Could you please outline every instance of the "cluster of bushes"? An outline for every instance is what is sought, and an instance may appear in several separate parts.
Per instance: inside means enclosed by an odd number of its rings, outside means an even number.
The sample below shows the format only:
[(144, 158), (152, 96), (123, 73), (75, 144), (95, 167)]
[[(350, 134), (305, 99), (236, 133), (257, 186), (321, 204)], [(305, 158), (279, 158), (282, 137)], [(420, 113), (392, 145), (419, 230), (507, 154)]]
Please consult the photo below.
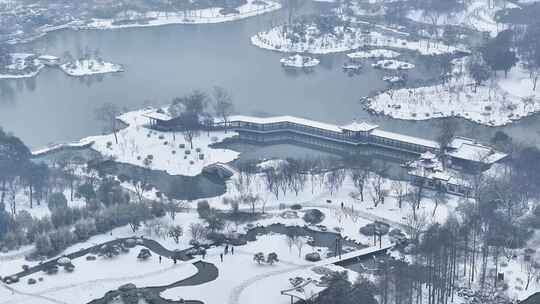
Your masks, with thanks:
[(3, 240), (3, 245), (8, 248), (14, 248), (18, 246), (35, 243), (35, 249), (34, 256), (51, 256), (63, 250), (74, 243), (85, 240), (94, 235), (106, 232), (117, 227), (128, 225), (135, 231), (139, 229), (142, 222), (157, 217), (165, 216), (165, 206), (158, 201), (151, 204), (144, 203), (130, 204), (116, 204), (96, 210), (92, 210), (87, 207), (81, 208), (73, 208), (69, 207), (54, 209), (50, 217), (44, 217), (40, 219), (34, 218), (26, 211), (21, 211), (14, 219), (17, 229), (6, 234)]
[(304, 221), (305, 221), (310, 224), (316, 224), (320, 223), (324, 220), (325, 216), (324, 213), (317, 209), (309, 209), (311, 210), (306, 210), (303, 217)]

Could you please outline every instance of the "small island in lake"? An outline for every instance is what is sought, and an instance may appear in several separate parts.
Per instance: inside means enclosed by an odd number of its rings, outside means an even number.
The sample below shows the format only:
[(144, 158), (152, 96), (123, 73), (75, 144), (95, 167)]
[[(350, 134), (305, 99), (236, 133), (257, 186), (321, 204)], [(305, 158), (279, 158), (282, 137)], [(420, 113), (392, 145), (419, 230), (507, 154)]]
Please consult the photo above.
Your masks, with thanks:
[(285, 67), (304, 68), (314, 67), (320, 63), (319, 59), (307, 56), (303, 56), (298, 54), (295, 55), (283, 58), (280, 59), (281, 64)]
[(110, 73), (123, 72), (124, 70), (122, 65), (107, 62), (97, 58), (85, 58), (72, 61), (61, 64), (60, 67), (64, 72), (70, 76), (78, 77), (90, 75)]
[(0, 79), (7, 79), (30, 78), (36, 76), (39, 72), (44, 66), (40, 61), (35, 54), (27, 53), (13, 53), (3, 52), (0, 49)]

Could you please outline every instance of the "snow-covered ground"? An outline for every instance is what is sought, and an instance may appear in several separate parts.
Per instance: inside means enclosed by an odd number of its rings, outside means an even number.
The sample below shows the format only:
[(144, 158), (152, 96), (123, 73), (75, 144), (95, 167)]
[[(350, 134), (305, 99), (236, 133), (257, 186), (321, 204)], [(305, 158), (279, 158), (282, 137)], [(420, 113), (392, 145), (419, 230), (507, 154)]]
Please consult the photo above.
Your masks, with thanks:
[(475, 122), (491, 126), (498, 126), (505, 125), (540, 111), (540, 90), (533, 91), (533, 85), (528, 73), (519, 65), (513, 68), (506, 79), (502, 73), (477, 88), (474, 87), (474, 82), (464, 71), (464, 65), (467, 59), (454, 60), (454, 76), (448, 83), (425, 87), (415, 88), (407, 88), (388, 91), (367, 99), (367, 106), (372, 110), (395, 118), (413, 120), (422, 120), (441, 117), (462, 117)]
[(115, 20), (109, 19), (94, 19), (81, 28), (96, 29), (111, 29), (135, 27), (143, 27), (158, 26), (172, 24), (202, 24), (219, 23), (233, 21), (259, 15), (277, 10), (282, 7), (280, 3), (268, 0), (248, 0), (246, 4), (237, 7), (238, 13), (222, 14), (221, 12), (222, 8), (218, 7), (197, 10), (187, 11), (184, 15), (184, 12), (148, 12), (139, 16), (134, 16), (134, 20), (140, 19), (146, 21), (138, 23), (136, 22), (124, 24), (115, 24)]
[(339, 26), (334, 28), (335, 34), (321, 34), (316, 25), (312, 24), (310, 25), (305, 25), (304, 36), (300, 36), (296, 33), (292, 32), (291, 27), (279, 26), (272, 28), (268, 31), (260, 32), (251, 37), (252, 44), (260, 48), (283, 52), (303, 52), (317, 54), (323, 54), (341, 52), (352, 50), (368, 46), (382, 48), (388, 47), (416, 51), (423, 55), (436, 55), (455, 52), (462, 49), (452, 46), (448, 46), (441, 43), (435, 43), (425, 40), (413, 41), (373, 31), (365, 34), (361, 28), (346, 28)]
[(352, 59), (358, 59), (377, 58), (384, 58), (389, 59), (396, 58), (401, 55), (400, 54), (400, 53), (394, 51), (383, 49), (375, 49), (371, 50), (365, 51), (360, 51), (347, 54), (348, 57)]
[[(158, 262), (158, 257), (154, 255), (145, 261), (138, 260), (137, 255), (142, 247), (137, 246), (126, 253), (113, 258), (98, 257), (96, 261), (89, 261), (82, 257), (71, 261), (76, 268), (72, 273), (66, 272), (62, 267), (56, 275), (48, 275), (44, 273), (38, 273), (24, 278), (18, 283), (8, 285), (15, 290), (15, 294), (0, 286), (0, 303), (4, 304), (13, 303), (45, 303), (50, 302), (40, 297), (52, 298), (63, 303), (86, 303), (101, 297), (107, 292), (127, 283), (132, 283), (140, 287), (167, 285), (191, 276), (197, 273), (196, 267), (190, 262), (182, 262), (175, 265), (169, 260), (165, 260), (161, 263)], [(27, 284), (28, 278), (43, 278), (43, 281), (39, 281), (34, 285)]]
[[(257, 174), (252, 180), (246, 192), (259, 195), (261, 202), (256, 206), (260, 211), (264, 204), (265, 210), (276, 210), (281, 203), (292, 204), (298, 203), (307, 208), (318, 208), (327, 209), (330, 218), (324, 220), (335, 221), (327, 223), (329, 230), (336, 226), (347, 230), (346, 226), (337, 224), (336, 220), (340, 218), (344, 221), (348, 218), (348, 223), (355, 227), (348, 236), (361, 242), (365, 241), (358, 233), (359, 226), (354, 221), (366, 220), (371, 221), (380, 220), (388, 223), (395, 227), (402, 227), (407, 224), (407, 217), (411, 212), (409, 207), (404, 201), (401, 210), (398, 205), (398, 199), (391, 190), (393, 181), (389, 179), (382, 179), (382, 188), (388, 192), (383, 204), (374, 205), (372, 198), (374, 191), (373, 177), (366, 182), (364, 197), (364, 202), (352, 198), (353, 193), (358, 199), (356, 188), (350, 176), (346, 176), (342, 187), (332, 195), (324, 185), (322, 174), (312, 178), (308, 176), (303, 190), (296, 194), (290, 190), (286, 194), (280, 193), (278, 198), (266, 188), (263, 174)], [(417, 212), (426, 216), (429, 222), (444, 223), (449, 215), (463, 198), (451, 195), (447, 196), (447, 203), (436, 207), (431, 197), (432, 193), (426, 192), (426, 196), (422, 201), (420, 208)], [(221, 203), (224, 197), (235, 197), (240, 194), (235, 186), (237, 177), (233, 177), (227, 183), (227, 192), (221, 196), (208, 199), (210, 205), (216, 208), (227, 210), (231, 207)], [(341, 210), (341, 202), (343, 202), (347, 210)], [(265, 224), (276, 223), (273, 219)], [(354, 210), (355, 216), (348, 215)], [(290, 223), (299, 224), (294, 221)]]
[(292, 56), (283, 58), (280, 59), (280, 63), (284, 66), (287, 67), (304, 68), (309, 67), (313, 67), (319, 64), (320, 62), (318, 59), (307, 56), (303, 56), (298, 54)]
[(384, 60), (380, 60), (373, 64), (371, 65), (375, 68), (377, 68), (389, 70), (407, 70), (412, 69), (416, 66), (414, 64), (402, 61), (390, 59), (386, 59)]
[(35, 56), (35, 54), (23, 53), (12, 53), (11, 55), (12, 63), (6, 66), (4, 72), (0, 71), (0, 79), (9, 79), (28, 78), (35, 77), (40, 71), (44, 66), (41, 61), (36, 58), (32, 60), (33, 68), (29, 71), (25, 71), (25, 69), (29, 68), (27, 60), (28, 57)]
[[(298, 277), (318, 279), (322, 276), (312, 271), (313, 264), (299, 257), (295, 247), (290, 251), (283, 236), (260, 236), (257, 242), (249, 243), (245, 246), (236, 247), (233, 255), (225, 255), (222, 263), (219, 256), (223, 249), (219, 248), (211, 249), (208, 253), (206, 260), (215, 264), (219, 270), (219, 277), (215, 280), (204, 285), (185, 287), (179, 287), (167, 290), (161, 294), (162, 297), (173, 300), (178, 300), (179, 298), (200, 300), (207, 304), (250, 304), (254, 303), (269, 304), (290, 303), (290, 297), (281, 295), (279, 291), (291, 288), (288, 278)], [(262, 252), (266, 255), (271, 252), (276, 252), (280, 261), (273, 265), (264, 264), (260, 265), (253, 261), (253, 255), (258, 252)], [(333, 270), (346, 270), (340, 267), (331, 265), (326, 267)], [(357, 275), (350, 271), (350, 278), (354, 279)], [(310, 252), (312, 248), (303, 248), (304, 253)], [(260, 295), (264, 290), (264, 296)]]
[[(237, 134), (233, 132), (201, 132), (193, 141), (193, 150), (180, 132), (163, 132), (151, 130), (145, 127), (149, 122), (148, 118), (142, 116), (150, 110), (145, 109), (124, 113), (118, 118), (126, 123), (127, 127), (117, 132), (118, 145), (115, 140), (114, 134), (101, 135), (88, 137), (80, 141), (81, 144), (94, 142), (91, 147), (105, 156), (114, 158), (118, 162), (127, 163), (143, 167), (144, 160), (148, 155), (152, 155), (151, 169), (162, 170), (172, 175), (181, 175), (194, 176), (199, 174), (204, 167), (219, 162), (230, 162), (238, 157), (238, 153), (231, 150), (210, 148), (209, 145), (223, 140)], [(179, 148), (183, 144), (186, 148)]]
[(72, 62), (65, 63), (60, 65), (60, 67), (67, 75), (77, 77), (91, 75), (108, 73), (123, 72), (124, 70), (121, 65), (103, 61), (95, 59), (82, 59)]
[[(51, 214), (47, 204), (47, 200), (42, 200), (38, 206), (37, 201), (34, 197), (32, 209), (30, 208), (30, 204), (27, 191), (27, 188), (24, 188), (16, 194), (15, 197), (16, 202), (17, 212), (24, 210), (28, 212), (32, 216), (38, 218), (42, 218), (46, 216), (50, 216)], [(68, 206), (74, 208), (79, 208), (85, 206), (85, 202), (84, 199), (74, 197), (73, 201), (70, 200), (70, 190), (66, 188), (63, 192), (64, 196), (66, 197), (68, 202)], [(6, 205), (6, 211), (8, 211), (9, 207)]]
[[(506, 28), (503, 24), (497, 24), (495, 17), (496, 12), (504, 8), (513, 8), (517, 6), (510, 1), (495, 1), (473, 0), (465, 2), (466, 8), (462, 11), (456, 13), (444, 14), (438, 15), (437, 24), (440, 25), (457, 25), (467, 27), (475, 30), (488, 32), (493, 36)], [(434, 16), (432, 15), (426, 15), (423, 10), (416, 10), (410, 12), (407, 17), (418, 22), (433, 24)]]

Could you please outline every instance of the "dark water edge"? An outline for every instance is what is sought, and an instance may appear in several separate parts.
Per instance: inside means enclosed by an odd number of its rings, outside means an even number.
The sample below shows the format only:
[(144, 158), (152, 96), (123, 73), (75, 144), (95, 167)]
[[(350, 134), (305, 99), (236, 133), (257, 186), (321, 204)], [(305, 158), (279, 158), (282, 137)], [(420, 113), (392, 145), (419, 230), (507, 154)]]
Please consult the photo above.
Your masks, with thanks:
[[(125, 176), (132, 180), (140, 180), (143, 176), (151, 182), (149, 183), (170, 198), (181, 200), (195, 200), (219, 196), (226, 192), (226, 186), (224, 180), (206, 173), (201, 173), (195, 176), (171, 175), (164, 171), (160, 170), (152, 170), (140, 167), (132, 164), (116, 162), (111, 160), (106, 160), (97, 164), (97, 168), (100, 172), (116, 176)], [(73, 148), (63, 148), (45, 155), (34, 157), (35, 162), (53, 163), (68, 156), (75, 158), (76, 161), (82, 164), (101, 159), (100, 153), (90, 148), (83, 149)]]

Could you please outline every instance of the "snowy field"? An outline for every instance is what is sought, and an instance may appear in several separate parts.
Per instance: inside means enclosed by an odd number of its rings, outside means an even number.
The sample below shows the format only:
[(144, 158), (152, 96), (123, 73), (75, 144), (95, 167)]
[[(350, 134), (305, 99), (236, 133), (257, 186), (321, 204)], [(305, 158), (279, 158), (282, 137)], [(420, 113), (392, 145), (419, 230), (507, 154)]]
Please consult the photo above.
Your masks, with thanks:
[[(89, 261), (82, 257), (72, 261), (76, 269), (71, 273), (67, 272), (61, 268), (56, 275), (48, 275), (41, 272), (24, 278), (18, 283), (8, 285), (16, 290), (15, 295), (0, 286), (0, 303), (4, 304), (13, 303), (47, 303), (40, 296), (54, 299), (63, 303), (86, 303), (103, 296), (107, 291), (115, 289), (126, 283), (132, 283), (138, 286), (155, 286), (166, 285), (189, 277), (197, 273), (195, 266), (190, 262), (182, 262), (176, 265), (165, 259), (162, 264), (158, 262), (158, 257), (154, 255), (145, 261), (137, 260), (137, 255), (140, 249), (145, 247), (136, 246), (128, 253), (112, 258), (99, 257), (94, 261)], [(30, 278), (37, 279), (41, 277), (43, 281), (39, 281), (34, 285), (28, 285), (26, 281)]]
[(540, 91), (534, 91), (532, 82), (527, 71), (521, 68), (519, 64), (510, 71), (507, 78), (501, 73), (489, 82), (475, 88), (474, 81), (459, 71), (464, 71), (464, 63), (466, 59), (455, 61), (454, 70), (454, 76), (448, 83), (425, 87), (390, 90), (368, 99), (367, 106), (375, 112), (391, 116), (395, 118), (411, 120), (423, 120), (442, 117), (462, 117), (480, 124), (492, 126), (502, 126), (540, 111)]
[(202, 24), (219, 23), (233, 21), (255, 16), (281, 9), (281, 3), (268, 0), (263, 1), (259, 0), (248, 0), (246, 4), (242, 5), (237, 8), (239, 13), (223, 14), (219, 11), (223, 9), (219, 7), (188, 11), (185, 15), (184, 12), (150, 12), (146, 13), (141, 16), (136, 16), (136, 19), (148, 20), (141, 23), (115, 24), (113, 19), (94, 19), (89, 23), (82, 27), (89, 29), (111, 29), (135, 27), (143, 27), (158, 26), (172, 24)]
[[(494, 37), (499, 32), (507, 28), (503, 24), (497, 24), (495, 17), (496, 12), (504, 8), (513, 8), (518, 7), (510, 1), (495, 1), (473, 0), (467, 2), (464, 10), (458, 13), (445, 14), (441, 14), (436, 21), (439, 25), (451, 25), (462, 26), (476, 30), (488, 32)], [(433, 24), (433, 16), (431, 15), (427, 16), (422, 10), (416, 10), (409, 13), (407, 17), (415, 21)]]
[(387, 47), (392, 48), (416, 51), (423, 55), (437, 55), (449, 53), (453, 53), (462, 49), (452, 46), (448, 46), (441, 43), (435, 43), (425, 40), (414, 41), (387, 35), (380, 32), (363, 33), (362, 28), (349, 28), (345, 29), (341, 26), (333, 28), (336, 35), (330, 34), (322, 35), (315, 25), (306, 25), (305, 36), (300, 36), (284, 26), (278, 26), (266, 31), (258, 33), (251, 37), (252, 44), (261, 48), (275, 51), (286, 52), (303, 52), (317, 54), (324, 54), (349, 51), (368, 46), (371, 47), (383, 48)]
[[(142, 167), (144, 160), (148, 155), (152, 155), (151, 169), (165, 171), (172, 175), (179, 175), (194, 176), (199, 174), (204, 167), (219, 162), (230, 162), (238, 157), (238, 153), (231, 150), (210, 148), (209, 145), (223, 140), (237, 134), (233, 132), (202, 132), (193, 141), (193, 150), (181, 133), (153, 131), (145, 127), (150, 121), (143, 116), (149, 109), (127, 112), (118, 118), (129, 126), (117, 132), (118, 144), (116, 144), (114, 134), (87, 137), (81, 140), (81, 144), (94, 142), (91, 147), (105, 156), (114, 158), (118, 162), (127, 163)], [(185, 145), (185, 148), (180, 148), (180, 145)]]
[(72, 62), (65, 63), (59, 66), (67, 75), (77, 77), (91, 75), (108, 73), (123, 72), (124, 70), (121, 65), (107, 62), (95, 59), (83, 59)]
[[(209, 251), (206, 260), (216, 265), (219, 270), (219, 276), (216, 280), (203, 285), (186, 287), (179, 287), (167, 290), (161, 294), (162, 297), (173, 300), (177, 300), (181, 297), (185, 299), (197, 299), (202, 301), (206, 304), (251, 304), (255, 303), (268, 304), (290, 303), (290, 297), (281, 295), (279, 291), (291, 288), (288, 279), (299, 276), (318, 280), (321, 276), (312, 271), (313, 264), (297, 256), (296, 249), (289, 250), (283, 237), (263, 236), (256, 242), (236, 248), (233, 255), (224, 255), (224, 262), (220, 261), (219, 255), (223, 248), (216, 248)], [(263, 264), (259, 265), (253, 259), (254, 254), (261, 251), (266, 254), (273, 252), (277, 253), (280, 261), (273, 265)], [(333, 270), (346, 270), (337, 266), (327, 266)], [(350, 277), (355, 278), (355, 273), (350, 271)], [(261, 296), (261, 290), (264, 290), (264, 297)], [(304, 248), (306, 254), (310, 249)]]
[(24, 72), (25, 69), (28, 68), (27, 64), (26, 59), (31, 56), (35, 56), (34, 54), (24, 53), (11, 53), (12, 63), (6, 66), (6, 71), (0, 73), (0, 79), (8, 79), (31, 78), (36, 76), (44, 66), (37, 58), (33, 60), (33, 64), (35, 68), (30, 72)]

